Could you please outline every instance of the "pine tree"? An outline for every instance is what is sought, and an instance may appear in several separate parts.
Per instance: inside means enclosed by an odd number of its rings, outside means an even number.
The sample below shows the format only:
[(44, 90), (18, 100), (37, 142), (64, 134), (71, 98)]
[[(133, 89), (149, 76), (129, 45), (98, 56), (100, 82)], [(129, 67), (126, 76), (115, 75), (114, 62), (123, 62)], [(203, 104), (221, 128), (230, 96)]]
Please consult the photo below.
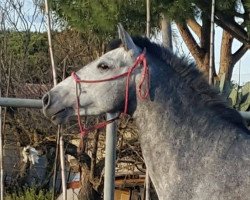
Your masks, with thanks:
[[(52, 9), (56, 12), (58, 16), (67, 21), (69, 26), (85, 33), (97, 35), (102, 41), (116, 36), (116, 25), (120, 22), (128, 29), (130, 33), (134, 35), (139, 33), (145, 36), (146, 24), (146, 1), (134, 0), (115, 0), (111, 1), (105, 0), (93, 0), (91, 1), (77, 0), (72, 1), (68, 0), (50, 0), (52, 5)], [(151, 31), (155, 28), (159, 28), (159, 24), (160, 14), (164, 14), (169, 20), (173, 20), (176, 24), (182, 37), (194, 58), (200, 70), (208, 76), (210, 51), (209, 52), (210, 38), (210, 27), (211, 1), (207, 0), (159, 0), (151, 1)], [(217, 75), (214, 68), (214, 78), (219, 80), (224, 76), (227, 81), (231, 79), (233, 68), (236, 63), (246, 52), (249, 48), (250, 38), (250, 6), (249, 1), (243, 0), (216, 0), (215, 19), (215, 23), (223, 29), (223, 33), (221, 45), (220, 63), (220, 69)], [(232, 44), (235, 38), (243, 44), (236, 52), (232, 52)], [(194, 34), (199, 38), (196, 40)]]
[[(52, 8), (60, 18), (66, 20), (69, 26), (83, 32), (87, 31), (93, 34), (97, 34), (101, 38), (108, 38), (116, 36), (117, 28), (117, 24), (120, 22), (134, 34), (145, 33), (146, 27), (146, 2), (138, 0), (123, 0), (125, 1), (117, 0), (110, 1), (106, 0), (91, 0), (93, 1), (76, 0), (72, 1), (68, 0), (50, 0)], [(157, 23), (155, 20), (151, 23), (155, 22), (154, 25), (155, 27)], [(156, 13), (155, 19), (159, 16)]]

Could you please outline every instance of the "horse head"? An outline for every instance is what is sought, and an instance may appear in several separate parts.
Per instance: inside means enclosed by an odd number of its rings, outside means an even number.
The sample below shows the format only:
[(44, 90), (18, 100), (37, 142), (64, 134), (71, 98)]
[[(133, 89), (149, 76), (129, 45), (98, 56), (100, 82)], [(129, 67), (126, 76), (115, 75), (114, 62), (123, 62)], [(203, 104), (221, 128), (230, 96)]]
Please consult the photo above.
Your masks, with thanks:
[[(120, 112), (123, 110), (126, 90), (126, 75), (131, 67), (142, 50), (134, 44), (133, 40), (119, 23), (118, 28), (119, 37), (121, 41), (121, 46), (108, 52), (92, 62), (88, 64), (71, 76), (62, 81), (43, 96), (43, 113), (56, 124), (60, 124), (66, 122), (69, 118), (78, 114), (83, 115), (99, 115), (105, 113)], [(129, 99), (135, 98), (135, 76), (139, 73), (136, 69), (131, 75), (129, 85), (127, 85), (129, 92), (130, 92)], [(83, 83), (76, 83), (76, 80), (87, 80)], [(135, 101), (131, 102), (129, 106), (130, 111)], [(106, 80), (109, 79), (108, 81), (98, 81), (101, 80)], [(119, 75), (124, 74), (124, 77)]]

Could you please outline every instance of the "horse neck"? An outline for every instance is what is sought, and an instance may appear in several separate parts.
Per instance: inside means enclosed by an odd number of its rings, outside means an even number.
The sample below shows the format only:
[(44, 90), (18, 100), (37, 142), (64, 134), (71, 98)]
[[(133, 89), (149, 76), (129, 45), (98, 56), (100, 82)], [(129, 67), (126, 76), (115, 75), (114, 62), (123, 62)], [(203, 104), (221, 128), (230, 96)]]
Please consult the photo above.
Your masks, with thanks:
[[(214, 116), (214, 111), (208, 108), (200, 102), (195, 102), (192, 96), (199, 95), (183, 84), (185, 84), (172, 70), (164, 70), (151, 67), (150, 69), (151, 79), (150, 100), (143, 100), (137, 99), (137, 107), (133, 116), (137, 124), (139, 131), (139, 139), (144, 159), (151, 178), (160, 199), (172, 199), (167, 194), (171, 195), (171, 189), (177, 177), (180, 178), (189, 176), (182, 168), (188, 172), (195, 166), (202, 168), (199, 164), (201, 158), (208, 157), (213, 157), (215, 160), (222, 155), (226, 155), (226, 153), (235, 141), (240, 130), (233, 124), (228, 123), (219, 117)], [(166, 194), (166, 188), (169, 191)]]
[[(236, 125), (226, 122), (225, 120), (215, 116), (215, 111), (211, 108), (206, 107), (202, 102), (195, 101), (194, 96), (198, 96), (199, 94), (187, 85), (183, 80), (174, 70), (167, 66), (169, 68), (164, 68), (165, 66), (158, 67), (163, 64), (158, 61), (150, 60), (150, 80), (151, 78), (150, 100), (141, 101), (140, 99), (137, 99), (137, 107), (135, 113), (133, 115), (137, 123), (140, 133), (141, 143), (149, 146), (148, 142), (154, 145), (162, 143), (169, 148), (173, 148), (177, 150), (176, 142), (191, 145), (197, 141), (191, 139), (194, 138), (209, 138), (208, 143), (212, 138), (215, 140), (223, 134), (227, 134), (232, 129), (237, 129)], [(218, 133), (216, 130), (224, 129), (226, 126), (226, 131)]]

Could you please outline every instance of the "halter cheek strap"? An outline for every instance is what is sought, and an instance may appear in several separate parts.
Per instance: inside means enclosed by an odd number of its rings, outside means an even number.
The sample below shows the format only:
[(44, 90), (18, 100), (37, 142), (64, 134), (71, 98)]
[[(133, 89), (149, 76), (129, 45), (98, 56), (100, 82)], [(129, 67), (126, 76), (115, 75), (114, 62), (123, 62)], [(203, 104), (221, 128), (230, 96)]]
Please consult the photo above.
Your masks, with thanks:
[[(80, 134), (82, 137), (86, 137), (89, 132), (98, 129), (102, 128), (116, 120), (122, 115), (123, 115), (127, 114), (128, 108), (129, 92), (129, 88), (130, 78), (133, 72), (137, 67), (141, 67), (142, 65), (141, 77), (139, 83), (137, 92), (140, 99), (142, 100), (146, 99), (149, 95), (149, 70), (145, 54), (146, 53), (145, 48), (143, 52), (143, 53), (138, 56), (135, 61), (133, 65), (129, 68), (127, 72), (108, 78), (104, 79), (96, 80), (82, 80), (77, 76), (75, 72), (72, 72), (71, 76), (72, 76), (76, 83), (76, 91), (77, 113), (78, 123), (80, 130)], [(114, 118), (107, 121), (102, 122), (92, 127), (88, 128), (83, 127), (81, 123), (80, 116), (80, 93), (78, 90), (78, 84), (85, 83), (97, 83), (111, 81), (118, 79), (123, 77), (126, 77), (125, 100), (124, 111), (119, 116)], [(143, 85), (145, 85), (145, 89), (143, 91)]]

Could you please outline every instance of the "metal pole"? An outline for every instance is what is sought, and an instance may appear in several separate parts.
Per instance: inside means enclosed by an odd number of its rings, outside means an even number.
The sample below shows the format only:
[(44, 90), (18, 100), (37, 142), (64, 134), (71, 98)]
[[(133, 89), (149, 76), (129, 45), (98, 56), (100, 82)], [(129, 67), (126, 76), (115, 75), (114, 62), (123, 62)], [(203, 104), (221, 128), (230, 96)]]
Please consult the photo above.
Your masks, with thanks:
[[(3, 174), (3, 143), (2, 138), (3, 140), (2, 133), (3, 135), (2, 130), (2, 108), (0, 105), (0, 200), (3, 200), (4, 187)], [(2, 27), (3, 21), (4, 23), (3, 17), (4, 19), (4, 15), (1, 11), (1, 25), (0, 23), (1, 27), (0, 26), (2, 32), (3, 31)], [(2, 71), (0, 71), (0, 84), (2, 79)], [(0, 99), (1, 97), (1, 91), (2, 93), (1, 88), (1, 84), (0, 85)]]
[(1, 116), (2, 111), (2, 107), (0, 105), (0, 188), (1, 186), (0, 193), (0, 200), (3, 200), (4, 189), (3, 172), (3, 145), (2, 138), (3, 140), (2, 133), (2, 114)]
[[(150, 7), (151, 0), (146, 0), (146, 34), (147, 38), (150, 38), (150, 19), (151, 21), (150, 17), (150, 13), (151, 5)], [(148, 169), (146, 169), (146, 179), (145, 177), (146, 183), (145, 187), (146, 191), (147, 191), (149, 188), (147, 183), (148, 183), (150, 178), (148, 173)], [(146, 198), (149, 198), (149, 194), (146, 192)]]
[[(3, 145), (2, 138), (3, 140), (2, 133), (2, 108), (0, 104), (0, 200), (3, 200), (4, 183), (3, 180)], [(2, 28), (3, 23), (4, 21), (3, 19), (4, 15), (2, 11), (1, 14), (1, 23), (0, 25), (1, 31), (5, 31)], [(0, 84), (2, 80), (2, 71), (0, 71)], [(1, 98), (1, 91), (2, 93), (1, 88), (1, 83), (0, 86), (0, 100)]]
[(145, 183), (145, 191), (146, 189), (145, 196), (145, 200), (150, 200), (150, 178), (149, 173), (147, 168), (146, 172)]
[(239, 60), (239, 67), (238, 80), (238, 84), (240, 87), (241, 82), (240, 84), (241, 79), (240, 81), (241, 71), (241, 60)]
[(146, 0), (146, 25), (147, 23), (146, 28), (146, 35), (149, 39), (150, 37), (150, 0)]
[[(0, 200), (3, 200), (4, 187), (3, 174), (3, 145), (2, 138), (3, 140), (2, 131), (2, 108), (0, 105)], [(1, 96), (1, 85), (0, 87), (0, 98)], [(1, 73), (0, 75), (1, 76)], [(1, 77), (0, 78), (1, 80)]]
[(59, 152), (60, 145), (59, 147), (60, 134), (59, 127), (58, 128), (56, 142), (56, 149), (55, 156), (54, 167), (53, 171), (54, 171), (53, 177), (53, 181), (52, 186), (53, 187), (52, 194), (52, 200), (55, 200), (56, 194), (56, 188), (57, 172), (57, 166), (59, 162), (58, 158)]
[(212, 85), (213, 83), (213, 71), (214, 55), (214, 23), (215, 7), (215, 0), (212, 0), (211, 17), (211, 25), (210, 29), (211, 27), (210, 38), (210, 52), (209, 69), (209, 84)]
[(62, 188), (63, 200), (67, 200), (67, 192), (66, 183), (65, 168), (65, 164), (64, 149), (64, 144), (63, 135), (61, 131), (60, 132), (61, 127), (59, 125), (58, 127), (58, 131), (60, 136), (59, 140), (60, 146), (60, 156), (61, 172), (62, 184)]
[(28, 99), (14, 98), (10, 98), (0, 97), (0, 106), (7, 107), (17, 107), (21, 108), (19, 107), (32, 108), (36, 108), (41, 109), (42, 107), (42, 100), (32, 99)]
[[(48, 37), (49, 49), (51, 61), (52, 70), (53, 76), (53, 81), (55, 87), (57, 84), (57, 76), (55, 64), (54, 59), (52, 42), (51, 35), (51, 21), (49, 8), (48, 1), (49, 0), (45, 0), (45, 9), (47, 17), (47, 31)], [(63, 199), (66, 200), (67, 198), (66, 180), (65, 177), (65, 167), (64, 152), (63, 139), (63, 135), (59, 133), (61, 128), (58, 125), (58, 132), (57, 136), (60, 135), (59, 138), (57, 137), (60, 141), (60, 147), (59, 145), (60, 151), (60, 157), (61, 171), (62, 181), (63, 195)], [(56, 182), (57, 170), (57, 161), (56, 159), (54, 167), (54, 171), (53, 184)], [(54, 186), (53, 191), (53, 195), (55, 194), (55, 190), (56, 188)], [(56, 196), (53, 196), (53, 200), (55, 197)], [(58, 146), (56, 147), (57, 149), (58, 147)], [(58, 148), (57, 150), (58, 153)], [(57, 142), (58, 144), (58, 141)], [(57, 156), (56, 157), (57, 159)]]
[(57, 83), (57, 75), (55, 65), (53, 53), (52, 41), (51, 36), (51, 22), (49, 8), (48, 4), (48, 0), (45, 0), (45, 10), (47, 17), (47, 31), (48, 37), (49, 49), (51, 61), (52, 69), (53, 77), (53, 79), (54, 87)]
[[(106, 130), (106, 138), (105, 157), (105, 163), (104, 182), (104, 200), (114, 200), (115, 180), (115, 170), (116, 150), (116, 142), (117, 138), (116, 129), (116, 122), (114, 122), (112, 123), (107, 125)], [(107, 120), (109, 120), (116, 117), (119, 114), (115, 113), (111, 114), (112, 113), (107, 113), (106, 116)]]

